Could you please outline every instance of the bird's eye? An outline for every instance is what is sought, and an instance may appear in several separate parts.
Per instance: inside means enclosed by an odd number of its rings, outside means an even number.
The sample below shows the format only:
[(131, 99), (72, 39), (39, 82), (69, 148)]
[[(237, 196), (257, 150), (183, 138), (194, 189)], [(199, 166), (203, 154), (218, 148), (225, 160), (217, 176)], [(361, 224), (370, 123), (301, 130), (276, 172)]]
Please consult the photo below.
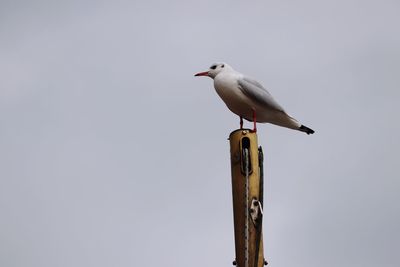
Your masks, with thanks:
[(215, 70), (217, 66), (215, 65), (214, 65), (209, 68)]
[(221, 68), (224, 68), (224, 64), (223, 65), (222, 63)]

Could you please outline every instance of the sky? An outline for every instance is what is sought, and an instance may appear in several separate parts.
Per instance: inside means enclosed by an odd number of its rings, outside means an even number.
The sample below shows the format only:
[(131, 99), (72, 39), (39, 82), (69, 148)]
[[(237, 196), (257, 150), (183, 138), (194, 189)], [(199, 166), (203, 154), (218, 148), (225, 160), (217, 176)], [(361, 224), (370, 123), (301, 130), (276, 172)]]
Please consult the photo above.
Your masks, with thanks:
[(283, 0), (123, 1), (97, 1), (1, 0), (0, 8), (0, 265), (9, 267), (172, 266), (176, 267), (229, 266), (234, 258), (233, 222), (228, 135), (240, 126), (238, 117), (230, 112), (216, 94), (210, 79), (192, 76), (196, 72), (205, 71), (214, 62), (227, 62), (235, 69), (259, 80), (289, 113), (317, 132), (311, 135), (268, 124), (258, 124), (258, 139), (265, 152), (264, 246), (266, 258), (273, 267), (399, 266), (400, 226), (399, 114), (400, 110), (400, 3), (394, 0), (298, 1)]

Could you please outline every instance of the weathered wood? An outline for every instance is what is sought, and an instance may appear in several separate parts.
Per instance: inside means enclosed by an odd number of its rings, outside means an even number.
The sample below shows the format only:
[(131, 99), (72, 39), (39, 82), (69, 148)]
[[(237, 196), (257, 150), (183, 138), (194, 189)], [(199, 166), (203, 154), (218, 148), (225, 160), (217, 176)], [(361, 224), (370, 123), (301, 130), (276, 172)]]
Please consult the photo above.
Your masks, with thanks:
[[(251, 204), (253, 200), (262, 202), (262, 194), (260, 190), (261, 184), (257, 138), (257, 134), (247, 129), (240, 129), (232, 132), (229, 137), (230, 145), (231, 162), (232, 184), (233, 203), (234, 225), (235, 243), (236, 263), (238, 267), (262, 267), (264, 264), (262, 231), (262, 215), (258, 216), (258, 221), (254, 222), (251, 215), (254, 215), (254, 210), (250, 211)], [(248, 147), (250, 159), (250, 167), (248, 193), (248, 206), (246, 203), (246, 175), (244, 163), (244, 156), (242, 155), (243, 147)], [(246, 265), (246, 242), (245, 238), (246, 216), (248, 219), (248, 262)], [(245, 215), (247, 211), (248, 216)]]

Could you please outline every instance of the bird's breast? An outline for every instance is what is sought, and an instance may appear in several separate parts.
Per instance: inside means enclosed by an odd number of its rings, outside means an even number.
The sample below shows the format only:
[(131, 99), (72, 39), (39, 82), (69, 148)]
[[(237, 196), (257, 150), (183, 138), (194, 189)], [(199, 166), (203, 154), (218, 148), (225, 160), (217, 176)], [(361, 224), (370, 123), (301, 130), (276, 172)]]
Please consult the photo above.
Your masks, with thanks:
[(234, 75), (217, 75), (214, 80), (214, 86), (217, 93), (225, 103), (230, 110), (240, 116), (247, 117), (248, 113), (251, 112), (252, 104), (250, 100), (244, 95), (240, 89), (237, 80), (239, 78)]

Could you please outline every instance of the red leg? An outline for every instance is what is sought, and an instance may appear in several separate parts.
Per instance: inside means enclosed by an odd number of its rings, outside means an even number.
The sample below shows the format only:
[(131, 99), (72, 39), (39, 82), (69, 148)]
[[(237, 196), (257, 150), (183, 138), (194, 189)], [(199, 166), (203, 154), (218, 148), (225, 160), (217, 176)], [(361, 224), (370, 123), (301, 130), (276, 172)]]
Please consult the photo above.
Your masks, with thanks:
[(243, 129), (243, 119), (240, 115), (240, 129)]
[(253, 111), (253, 126), (254, 124), (253, 132), (257, 133), (255, 132), (257, 132), (256, 121), (257, 121), (256, 118), (256, 112), (253, 108), (252, 113)]

